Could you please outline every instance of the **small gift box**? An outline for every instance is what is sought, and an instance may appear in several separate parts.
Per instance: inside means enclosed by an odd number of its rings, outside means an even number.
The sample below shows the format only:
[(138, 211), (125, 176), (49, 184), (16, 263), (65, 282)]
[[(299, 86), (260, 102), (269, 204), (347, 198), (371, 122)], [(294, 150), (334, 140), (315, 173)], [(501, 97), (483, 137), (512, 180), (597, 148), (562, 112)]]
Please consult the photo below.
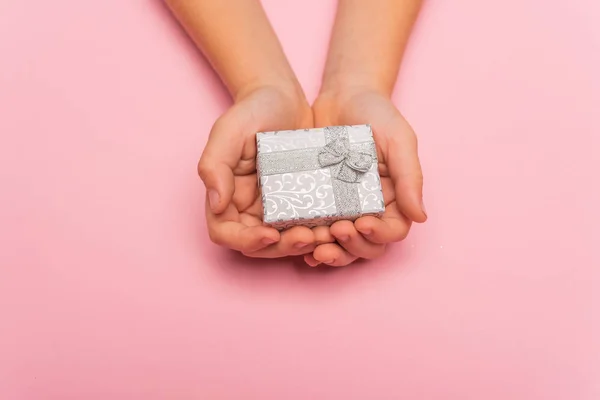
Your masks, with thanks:
[(366, 215), (380, 216), (385, 208), (378, 169), (377, 153), (370, 125), (357, 125), (286, 131), (264, 132), (257, 133), (257, 168), (259, 185), (261, 190), (265, 224), (281, 230), (297, 225), (309, 226), (329, 225), (338, 220), (353, 220)]

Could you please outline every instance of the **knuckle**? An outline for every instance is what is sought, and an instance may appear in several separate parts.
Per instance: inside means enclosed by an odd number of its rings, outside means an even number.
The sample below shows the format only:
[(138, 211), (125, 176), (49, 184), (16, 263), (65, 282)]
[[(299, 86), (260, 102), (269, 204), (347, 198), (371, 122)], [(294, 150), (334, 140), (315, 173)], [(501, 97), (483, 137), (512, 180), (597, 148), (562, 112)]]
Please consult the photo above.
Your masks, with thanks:
[(422, 172), (419, 168), (414, 174), (414, 178), (417, 184), (418, 184), (421, 186), (423, 185), (424, 177)]
[(228, 114), (223, 114), (222, 116), (217, 119), (211, 128), (209, 135), (209, 137), (219, 133), (220, 132), (224, 130), (226, 125), (227, 125), (227, 121), (226, 116)]
[(418, 138), (418, 137), (415, 132), (411, 130), (409, 134), (409, 139), (411, 142), (411, 143), (415, 145), (415, 147), (417, 146), (419, 141)]
[(286, 251), (282, 254), (283, 257), (288, 256), (297, 256), (314, 253), (313, 252), (316, 246), (313, 244), (314, 245), (309, 245), (300, 249), (290, 249)]
[(401, 135), (395, 135), (390, 139), (398, 145), (408, 146), (412, 148), (418, 148), (418, 139), (416, 133), (411, 129), (404, 129)]
[(201, 158), (198, 164), (197, 169), (198, 174), (203, 181), (207, 180), (212, 174), (214, 170), (214, 163), (210, 163), (205, 157)]
[(395, 241), (398, 242), (405, 240), (407, 237), (409, 232), (409, 228), (407, 227), (405, 228), (403, 228), (398, 231), (395, 238)]
[(209, 226), (208, 230), (208, 234), (211, 241), (212, 242), (217, 245), (222, 246), (225, 244), (222, 237), (219, 232), (218, 230), (211, 226)]

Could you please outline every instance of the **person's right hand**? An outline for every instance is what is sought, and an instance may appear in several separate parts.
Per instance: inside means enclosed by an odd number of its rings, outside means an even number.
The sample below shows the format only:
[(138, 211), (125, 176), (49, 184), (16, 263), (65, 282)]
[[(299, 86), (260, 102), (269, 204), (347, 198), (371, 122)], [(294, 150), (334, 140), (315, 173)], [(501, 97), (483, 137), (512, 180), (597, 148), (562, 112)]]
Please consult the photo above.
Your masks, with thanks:
[(371, 259), (382, 256), (388, 244), (403, 240), (407, 235), (413, 222), (424, 222), (427, 218), (422, 200), (423, 177), (419, 160), (417, 146), (417, 138), (412, 128), (393, 103), (389, 97), (375, 90), (349, 87), (332, 93), (323, 92), (313, 105), (314, 117), (316, 126), (371, 124), (377, 149), (382, 189), (386, 209), (381, 218), (366, 216), (359, 218), (353, 223), (349, 221), (338, 221), (331, 226), (330, 232), (337, 239), (337, 243), (328, 243), (317, 246), (313, 253), (304, 256), (306, 262), (313, 267), (322, 264), (333, 266), (345, 266), (360, 258)]
[(235, 104), (217, 120), (212, 129), (206, 146), (198, 165), (198, 172), (206, 187), (206, 214), (209, 236), (214, 243), (239, 251), (250, 257), (273, 258), (295, 255), (300, 255), (312, 252), (317, 242), (322, 243), (332, 242), (333, 238), (326, 227), (311, 229), (299, 226), (280, 233), (275, 229), (262, 225), (262, 206), (257, 183), (256, 164), (256, 132), (308, 128), (313, 126), (312, 111), (303, 96), (299, 96), (296, 90), (286, 90), (270, 86), (256, 89), (236, 100)]

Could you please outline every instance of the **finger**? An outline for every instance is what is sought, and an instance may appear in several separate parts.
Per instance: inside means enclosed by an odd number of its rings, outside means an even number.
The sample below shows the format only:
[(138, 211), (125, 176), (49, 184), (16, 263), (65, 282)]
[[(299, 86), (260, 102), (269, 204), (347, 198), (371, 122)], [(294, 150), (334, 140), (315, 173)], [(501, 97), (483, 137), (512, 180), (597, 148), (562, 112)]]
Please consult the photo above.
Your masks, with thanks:
[(206, 188), (207, 198), (208, 205), (214, 213), (218, 214), (223, 212), (226, 207), (230, 204), (234, 191), (234, 178), (233, 171), (227, 165), (215, 161), (210, 157), (203, 157), (198, 165), (198, 172)]
[(319, 261), (314, 258), (312, 254), (305, 254), (304, 257), (304, 261), (311, 267), (316, 267), (321, 264)]
[[(315, 236), (315, 243), (316, 245), (335, 242), (335, 237), (331, 234), (329, 226), (318, 226), (312, 229)], [(304, 260), (308, 265), (312, 267), (316, 267), (322, 263), (315, 259), (312, 254), (304, 254)]]
[[(243, 213), (239, 215), (263, 216), (263, 206), (261, 197), (259, 195), (259, 191), (257, 183), (257, 178), (256, 174), (250, 174), (252, 175), (235, 176), (235, 190), (231, 201), (238, 211)], [(255, 219), (256, 224), (261, 224), (262, 221), (258, 218)]]
[(412, 129), (403, 117), (398, 116), (390, 126), (391, 132), (386, 150), (386, 161), (390, 176), (394, 184), (396, 195), (396, 200), (401, 212), (414, 222), (424, 222), (427, 218), (422, 198), (423, 177), (418, 155), (418, 150), (417, 139)]
[(355, 256), (360, 258), (371, 259), (381, 256), (385, 251), (385, 244), (379, 244), (368, 241), (363, 235), (359, 233), (351, 221), (338, 221), (332, 225), (331, 230), (332, 235), (335, 236), (339, 243), (346, 251)]
[(345, 266), (350, 264), (358, 259), (358, 257), (352, 255), (346, 251), (340, 246), (337, 244), (331, 243), (320, 245), (314, 249), (313, 254), (314, 259), (321, 263), (336, 267)]
[(355, 226), (358, 232), (371, 243), (385, 244), (400, 241), (405, 239), (410, 229), (412, 221), (398, 212), (395, 204), (393, 203), (387, 207), (386, 212), (382, 218), (378, 218), (370, 216), (362, 217), (355, 221)]
[(222, 213), (230, 203), (234, 192), (235, 184), (233, 170), (241, 158), (241, 152), (243, 147), (243, 143), (230, 139), (237, 134), (236, 128), (227, 123), (227, 118), (222, 116), (214, 125), (198, 165), (198, 173), (206, 188), (209, 204), (212, 211), (217, 214)]
[(334, 236), (331, 234), (329, 226), (318, 226), (312, 229), (315, 236), (315, 243), (318, 244), (332, 243), (336, 240)]
[(303, 226), (297, 226), (285, 231), (280, 234), (280, 240), (276, 243), (272, 245), (254, 252), (244, 252), (244, 254), (251, 257), (266, 258), (277, 258), (298, 255), (303, 255), (312, 252), (315, 246), (315, 236), (311, 229)]
[(213, 213), (207, 207), (207, 221), (209, 236), (214, 243), (242, 252), (255, 252), (267, 247), (280, 240), (280, 234), (276, 229), (264, 226), (247, 226), (239, 222), (239, 216), (233, 205), (229, 205), (222, 215), (217, 215)]

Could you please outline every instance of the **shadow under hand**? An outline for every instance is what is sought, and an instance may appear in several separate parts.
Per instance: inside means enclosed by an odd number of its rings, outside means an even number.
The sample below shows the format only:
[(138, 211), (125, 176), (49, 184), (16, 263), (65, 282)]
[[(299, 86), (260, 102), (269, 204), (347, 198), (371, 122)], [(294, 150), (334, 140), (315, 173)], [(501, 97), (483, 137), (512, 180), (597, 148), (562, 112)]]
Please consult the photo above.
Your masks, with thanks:
[(360, 260), (344, 267), (335, 267), (321, 266), (314, 268), (309, 267), (304, 261), (302, 257), (291, 257), (276, 259), (253, 259), (231, 250), (220, 248), (211, 253), (214, 257), (210, 260), (203, 260), (202, 264), (212, 269), (216, 279), (221, 280), (240, 289), (248, 290), (252, 292), (271, 293), (279, 296), (290, 297), (300, 297), (308, 295), (315, 297), (330, 298), (337, 295), (341, 295), (360, 286), (364, 286), (365, 282), (374, 282), (388, 278), (392, 275), (404, 274), (408, 261), (406, 255), (406, 246), (400, 244), (392, 248), (383, 258), (375, 260)]

